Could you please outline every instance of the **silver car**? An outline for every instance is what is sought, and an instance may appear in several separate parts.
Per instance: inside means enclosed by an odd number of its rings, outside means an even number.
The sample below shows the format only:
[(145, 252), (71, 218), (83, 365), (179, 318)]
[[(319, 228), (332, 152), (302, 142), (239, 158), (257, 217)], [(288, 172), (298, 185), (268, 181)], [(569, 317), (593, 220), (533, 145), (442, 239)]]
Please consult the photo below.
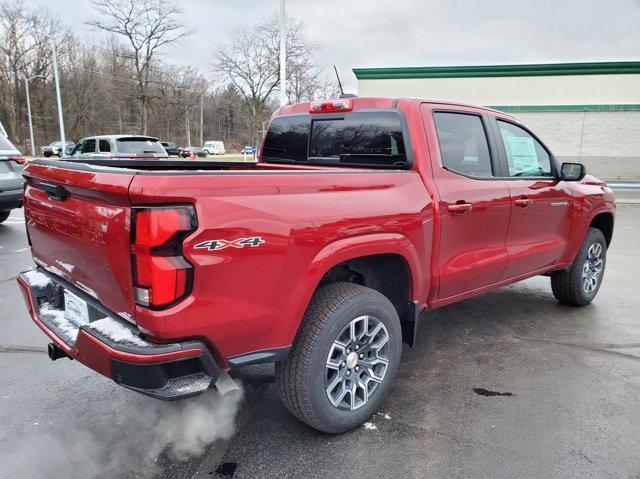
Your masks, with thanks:
[(25, 160), (22, 154), (9, 140), (1, 131), (0, 133), (0, 223), (4, 222), (9, 216), (11, 210), (22, 206), (23, 188), (22, 165)]
[(77, 143), (75, 147), (69, 156), (72, 158), (83, 159), (167, 159), (169, 156), (157, 138), (137, 135), (103, 135), (101, 136), (94, 136), (85, 138)]

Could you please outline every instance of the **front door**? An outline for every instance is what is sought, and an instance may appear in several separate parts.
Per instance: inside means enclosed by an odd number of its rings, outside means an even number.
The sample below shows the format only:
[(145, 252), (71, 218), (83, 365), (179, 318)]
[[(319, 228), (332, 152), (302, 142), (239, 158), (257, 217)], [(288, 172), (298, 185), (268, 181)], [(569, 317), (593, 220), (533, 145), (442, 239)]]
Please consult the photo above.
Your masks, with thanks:
[(442, 300), (464, 294), (498, 282), (503, 276), (507, 261), (506, 240), (511, 204), (508, 188), (504, 180), (496, 178), (494, 172), (498, 164), (487, 137), (488, 118), (464, 109), (457, 110), (448, 105), (445, 111), (423, 105), (423, 117), (426, 125), (430, 125), (432, 115), (438, 141), (438, 153), (440, 161), (432, 160), (433, 174), (440, 198), (438, 207), (440, 219), (440, 241), (437, 262), (439, 277), (438, 299)]
[(529, 132), (520, 126), (510, 122), (499, 119), (495, 122), (497, 141), (500, 150), (502, 174), (509, 189), (513, 205), (506, 243), (509, 259), (504, 279), (513, 278), (541, 270), (552, 266), (558, 262), (566, 249), (571, 222), (571, 197), (557, 176), (556, 166), (552, 157), (542, 144)]

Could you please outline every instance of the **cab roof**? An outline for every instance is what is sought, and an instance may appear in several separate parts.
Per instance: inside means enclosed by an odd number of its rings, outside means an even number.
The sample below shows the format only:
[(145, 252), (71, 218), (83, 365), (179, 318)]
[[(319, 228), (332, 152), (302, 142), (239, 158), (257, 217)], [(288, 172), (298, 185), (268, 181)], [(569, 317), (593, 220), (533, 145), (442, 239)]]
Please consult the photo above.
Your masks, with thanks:
[[(446, 100), (416, 98), (412, 97), (398, 97), (394, 98), (388, 97), (352, 97), (348, 99), (353, 100), (353, 110), (372, 109), (384, 109), (395, 108), (398, 103), (402, 102), (415, 103), (419, 104), (424, 103), (428, 103), (442, 105), (449, 105), (459, 107), (463, 107), (483, 110), (516, 120), (516, 118), (504, 112), (484, 106)], [(291, 105), (283, 106), (275, 112), (274, 116), (294, 114), (304, 114), (309, 113), (312, 102), (308, 101)], [(325, 101), (331, 101), (335, 99), (328, 99)]]

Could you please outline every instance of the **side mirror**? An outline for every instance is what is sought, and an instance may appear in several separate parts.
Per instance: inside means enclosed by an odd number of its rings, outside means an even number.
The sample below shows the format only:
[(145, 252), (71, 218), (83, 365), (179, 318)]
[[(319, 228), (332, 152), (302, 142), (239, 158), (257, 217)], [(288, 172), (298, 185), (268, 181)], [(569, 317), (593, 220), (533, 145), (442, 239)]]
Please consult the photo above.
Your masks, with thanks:
[(579, 181), (583, 179), (586, 173), (586, 170), (583, 164), (577, 163), (563, 163), (561, 166), (561, 180), (568, 181)]

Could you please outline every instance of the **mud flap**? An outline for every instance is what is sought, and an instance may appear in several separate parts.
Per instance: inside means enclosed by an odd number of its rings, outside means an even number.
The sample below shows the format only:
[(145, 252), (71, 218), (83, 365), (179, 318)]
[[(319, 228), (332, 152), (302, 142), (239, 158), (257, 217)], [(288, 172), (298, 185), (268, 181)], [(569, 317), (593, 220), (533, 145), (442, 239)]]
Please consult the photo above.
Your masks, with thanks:
[(402, 341), (410, 347), (414, 347), (417, 342), (417, 336), (419, 309), (416, 301), (409, 301), (407, 305), (405, 313), (404, 313), (401, 318)]

